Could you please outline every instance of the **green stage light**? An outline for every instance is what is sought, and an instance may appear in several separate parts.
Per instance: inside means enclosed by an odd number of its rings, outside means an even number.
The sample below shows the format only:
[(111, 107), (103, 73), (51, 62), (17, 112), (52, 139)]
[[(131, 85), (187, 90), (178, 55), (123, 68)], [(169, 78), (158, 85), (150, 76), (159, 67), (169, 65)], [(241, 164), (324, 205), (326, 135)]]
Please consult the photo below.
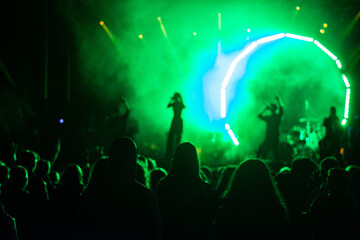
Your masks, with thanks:
[(314, 42), (315, 46), (316, 45), (321, 49), (335, 61), (337, 60), (337, 57), (326, 48), (320, 43), (316, 40)]
[(346, 125), (347, 120), (345, 118), (344, 120), (343, 118), (342, 123), (343, 126)]

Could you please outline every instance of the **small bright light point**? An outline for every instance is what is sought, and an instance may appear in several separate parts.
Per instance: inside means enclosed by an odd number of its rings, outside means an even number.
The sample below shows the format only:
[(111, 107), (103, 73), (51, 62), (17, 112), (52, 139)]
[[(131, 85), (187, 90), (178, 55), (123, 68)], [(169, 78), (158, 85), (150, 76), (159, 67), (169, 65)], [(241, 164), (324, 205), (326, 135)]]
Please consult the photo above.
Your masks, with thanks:
[(320, 33), (324, 34), (325, 32), (325, 30), (324, 29), (320, 29)]
[(228, 130), (230, 129), (230, 127), (228, 123), (225, 124), (225, 129)]
[(138, 37), (140, 38), (138, 39), (142, 39), (143, 37), (143, 35), (141, 33)]
[(343, 68), (342, 67), (342, 65), (340, 61), (341, 60), (336, 60), (336, 63), (339, 69)]
[(315, 40), (312, 38), (306, 37), (298, 35), (287, 33), (285, 35), (286, 37), (296, 39), (305, 41), (309, 42), (313, 42)]
[(59, 123), (61, 124), (64, 123), (64, 119), (59, 119)]
[(272, 41), (285, 37), (285, 34), (283, 33), (279, 33), (281, 34), (276, 34), (271, 36), (262, 38), (256, 41), (258, 45), (259, 44), (260, 44)]
[(342, 120), (342, 125), (344, 126), (346, 124), (347, 120), (345, 119)]
[(300, 6), (297, 6), (296, 9), (298, 12), (300, 10)]
[(249, 37), (245, 38), (248, 40), (251, 38)]
[(198, 34), (195, 32), (193, 32), (193, 35), (196, 36)]
[(101, 26), (105, 24), (103, 23), (105, 22), (101, 21), (99, 23)]
[(161, 19), (161, 17), (159, 17), (156, 19), (160, 21)]
[(316, 45), (321, 49), (335, 61), (337, 60), (337, 57), (326, 48), (316, 40), (314, 42), (315, 46)]
[(325, 22), (323, 25), (324, 28), (327, 28), (328, 26), (327, 22), (326, 24)]
[(251, 29), (248, 28), (247, 31), (249, 34), (251, 31)]

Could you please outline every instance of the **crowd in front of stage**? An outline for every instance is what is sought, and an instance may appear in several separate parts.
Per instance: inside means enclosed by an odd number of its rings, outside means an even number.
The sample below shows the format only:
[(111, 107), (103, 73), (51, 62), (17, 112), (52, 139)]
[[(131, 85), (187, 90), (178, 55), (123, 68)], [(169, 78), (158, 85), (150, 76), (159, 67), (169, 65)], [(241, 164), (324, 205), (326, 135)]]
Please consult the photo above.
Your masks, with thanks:
[(0, 221), (0, 239), (171, 239), (248, 239), (252, 238), (281, 239), (359, 239), (360, 207), (360, 167), (353, 165), (345, 166), (334, 157), (326, 157), (319, 164), (307, 158), (295, 158), (290, 165), (276, 172), (271, 171), (263, 160), (255, 158), (244, 160), (237, 166), (228, 166), (217, 168), (200, 166), (195, 146), (188, 142), (180, 144), (173, 155), (171, 168), (167, 171), (157, 166), (156, 161), (138, 154), (136, 144), (131, 138), (117, 138), (112, 144), (108, 156), (102, 156), (89, 168), (81, 168), (76, 164), (70, 164), (60, 173), (53, 169), (51, 162), (43, 159), (35, 152), (28, 150), (20, 151), (11, 159), (3, 159), (0, 163), (1, 202)]

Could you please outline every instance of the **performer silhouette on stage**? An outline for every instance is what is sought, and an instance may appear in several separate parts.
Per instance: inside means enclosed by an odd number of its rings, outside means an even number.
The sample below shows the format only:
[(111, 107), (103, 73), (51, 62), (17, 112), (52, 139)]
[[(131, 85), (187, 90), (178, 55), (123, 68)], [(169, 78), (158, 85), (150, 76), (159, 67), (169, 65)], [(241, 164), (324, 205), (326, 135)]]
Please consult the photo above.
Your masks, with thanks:
[(181, 116), (182, 111), (185, 107), (181, 96), (179, 93), (175, 93), (173, 97), (171, 99), (167, 107), (169, 108), (172, 107), (173, 109), (174, 115), (168, 137), (167, 144), (166, 155), (166, 159), (170, 160), (172, 157), (175, 151), (176, 147), (180, 144), (183, 128), (183, 122)]
[(322, 157), (330, 156), (334, 156), (340, 160), (340, 152), (341, 138), (342, 132), (340, 119), (336, 116), (336, 109), (333, 105), (330, 109), (330, 116), (324, 119), (323, 126), (324, 126), (326, 130), (326, 134), (324, 138), (321, 142), (321, 147), (320, 145), (321, 153)]
[[(272, 151), (274, 155), (275, 160), (280, 160), (279, 149), (279, 137), (280, 131), (279, 131), (281, 120), (283, 113), (283, 106), (280, 101), (277, 95), (275, 98), (278, 104), (272, 103), (263, 110), (258, 115), (259, 118), (266, 122), (266, 134), (264, 142), (261, 145), (257, 153), (257, 157), (262, 158), (266, 158), (269, 152)], [(270, 110), (270, 115), (266, 115), (264, 114)]]

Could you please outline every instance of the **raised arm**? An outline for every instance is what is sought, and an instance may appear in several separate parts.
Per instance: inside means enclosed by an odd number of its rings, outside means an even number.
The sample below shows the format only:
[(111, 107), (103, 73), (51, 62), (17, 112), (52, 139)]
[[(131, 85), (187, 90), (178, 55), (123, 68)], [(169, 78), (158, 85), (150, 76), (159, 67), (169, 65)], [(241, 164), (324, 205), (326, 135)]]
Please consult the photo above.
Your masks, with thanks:
[(168, 108), (172, 106), (174, 102), (174, 97), (172, 97), (167, 107)]
[(263, 120), (266, 118), (262, 115), (270, 108), (267, 106), (258, 114), (258, 118), (262, 119)]

